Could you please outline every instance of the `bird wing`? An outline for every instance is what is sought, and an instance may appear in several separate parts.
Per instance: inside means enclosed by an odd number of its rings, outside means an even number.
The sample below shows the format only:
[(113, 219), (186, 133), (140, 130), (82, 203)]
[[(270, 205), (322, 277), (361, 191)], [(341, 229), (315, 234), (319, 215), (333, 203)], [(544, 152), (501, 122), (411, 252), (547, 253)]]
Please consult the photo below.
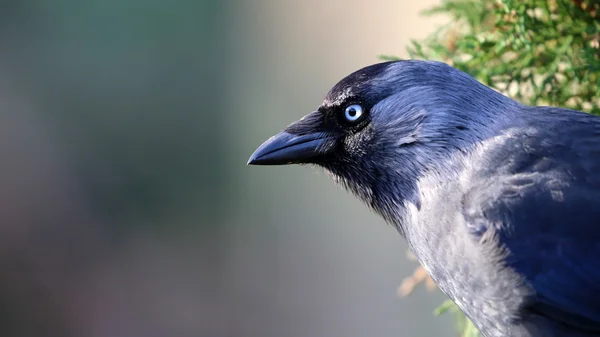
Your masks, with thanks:
[[(481, 236), (490, 229), (496, 234), (500, 244), (508, 252), (504, 262), (524, 277), (535, 291), (530, 303), (526, 309), (579, 329), (600, 331), (600, 187), (583, 179), (570, 179), (554, 171), (540, 172), (531, 169), (483, 180), (464, 195), (463, 204), (463, 214), (470, 232), (475, 236)], [(546, 167), (556, 167), (551, 163)]]

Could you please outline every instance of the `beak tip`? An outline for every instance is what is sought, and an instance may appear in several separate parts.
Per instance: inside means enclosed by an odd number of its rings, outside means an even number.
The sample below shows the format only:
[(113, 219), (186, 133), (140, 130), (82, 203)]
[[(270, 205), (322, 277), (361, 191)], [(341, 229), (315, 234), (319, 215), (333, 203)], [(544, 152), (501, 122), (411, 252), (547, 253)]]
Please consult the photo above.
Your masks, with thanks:
[(248, 166), (253, 165), (260, 165), (261, 163), (260, 157), (262, 157), (264, 153), (263, 153), (262, 149), (261, 151), (262, 146), (255, 150), (252, 154), (247, 161), (246, 165)]

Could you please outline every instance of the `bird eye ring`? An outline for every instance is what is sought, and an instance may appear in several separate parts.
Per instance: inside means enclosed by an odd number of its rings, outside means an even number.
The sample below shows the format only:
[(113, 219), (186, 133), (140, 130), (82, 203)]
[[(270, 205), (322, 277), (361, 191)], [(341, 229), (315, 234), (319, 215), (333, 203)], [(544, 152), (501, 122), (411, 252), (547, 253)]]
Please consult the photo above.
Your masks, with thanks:
[(361, 106), (359, 105), (356, 104), (348, 106), (345, 110), (345, 117), (347, 121), (353, 122), (357, 121), (363, 114), (363, 110)]

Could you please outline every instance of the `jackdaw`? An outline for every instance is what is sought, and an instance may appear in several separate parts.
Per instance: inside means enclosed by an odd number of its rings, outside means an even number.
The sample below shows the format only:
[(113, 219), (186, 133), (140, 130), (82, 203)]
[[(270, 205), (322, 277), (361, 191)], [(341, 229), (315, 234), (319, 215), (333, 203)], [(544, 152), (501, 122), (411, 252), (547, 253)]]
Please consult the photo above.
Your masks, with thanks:
[(485, 336), (600, 336), (600, 118), (587, 113), (560, 108), (526, 106), (495, 91), (455, 68), (440, 62), (406, 60), (374, 64), (350, 74), (333, 87), (317, 110), (307, 115), (261, 145), (247, 162), (256, 165), (313, 164), (323, 167), (332, 177), (397, 229), (439, 288), (451, 298)]

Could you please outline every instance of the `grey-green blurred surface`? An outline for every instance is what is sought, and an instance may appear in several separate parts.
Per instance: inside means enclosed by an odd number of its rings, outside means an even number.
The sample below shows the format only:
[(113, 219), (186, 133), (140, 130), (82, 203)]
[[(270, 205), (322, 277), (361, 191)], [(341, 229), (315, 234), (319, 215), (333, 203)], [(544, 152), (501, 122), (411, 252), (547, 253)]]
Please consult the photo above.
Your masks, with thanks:
[(376, 60), (377, 53), (400, 53), (409, 37), (423, 37), (436, 26), (417, 17), (418, 10), (432, 2), (377, 1), (369, 4), (358, 1), (172, 1), (8, 1), (0, 5), (0, 232), (0, 333), (4, 336), (263, 336), (451, 336), (454, 332), (451, 317), (433, 318), (431, 313), (444, 296), (426, 293), (422, 288), (406, 300), (395, 297), (396, 286), (416, 265), (405, 258), (406, 246), (398, 234), (351, 196), (333, 184), (321, 170), (307, 167), (256, 168), (244, 165), (249, 155), (264, 139), (317, 106), (327, 90), (344, 75)]

